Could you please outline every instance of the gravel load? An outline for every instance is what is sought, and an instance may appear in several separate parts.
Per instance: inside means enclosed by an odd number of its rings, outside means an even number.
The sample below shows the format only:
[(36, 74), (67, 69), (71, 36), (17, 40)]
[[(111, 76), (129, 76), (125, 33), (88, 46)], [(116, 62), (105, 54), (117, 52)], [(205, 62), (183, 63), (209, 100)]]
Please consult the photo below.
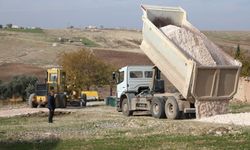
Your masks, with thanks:
[(168, 26), (161, 27), (160, 30), (178, 47), (190, 58), (197, 62), (200, 65), (208, 66), (225, 65), (235, 65), (235, 63), (233, 59), (228, 57), (221, 49), (212, 42), (204, 35), (200, 32), (194, 28), (194, 29), (187, 27), (180, 27), (172, 25), (166, 25)]
[(227, 124), (236, 125), (246, 126), (250, 126), (250, 113), (248, 112), (246, 113), (230, 114), (228, 114), (218, 115), (206, 118), (198, 119), (197, 120), (197, 121), (213, 123)]

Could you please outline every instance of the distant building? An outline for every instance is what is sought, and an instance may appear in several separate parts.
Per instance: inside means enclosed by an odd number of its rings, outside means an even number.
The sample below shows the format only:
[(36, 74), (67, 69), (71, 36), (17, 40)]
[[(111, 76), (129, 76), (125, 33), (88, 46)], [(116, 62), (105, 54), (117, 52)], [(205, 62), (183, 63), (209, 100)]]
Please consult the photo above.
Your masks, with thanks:
[(21, 28), (17, 25), (12, 25), (11, 29), (12, 28), (14, 29), (18, 29)]
[(90, 25), (86, 27), (84, 28), (86, 29), (98, 29), (97, 26), (94, 26)]

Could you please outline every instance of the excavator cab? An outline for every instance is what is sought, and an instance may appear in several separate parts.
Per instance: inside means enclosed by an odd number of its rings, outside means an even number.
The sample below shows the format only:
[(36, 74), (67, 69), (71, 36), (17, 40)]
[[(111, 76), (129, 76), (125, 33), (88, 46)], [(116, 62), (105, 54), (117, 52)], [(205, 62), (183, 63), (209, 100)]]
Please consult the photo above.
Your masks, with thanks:
[(48, 92), (50, 92), (49, 89), (54, 89), (55, 93), (55, 103), (57, 108), (65, 108), (67, 104), (66, 87), (66, 75), (65, 71), (64, 71), (60, 68), (52, 68), (47, 70), (47, 80)]
[(66, 90), (66, 75), (65, 71), (61, 70), (63, 69), (57, 68), (52, 68), (47, 70), (47, 83), (49, 88), (47, 89), (50, 89), (50, 87), (53, 87), (56, 93), (64, 93)]

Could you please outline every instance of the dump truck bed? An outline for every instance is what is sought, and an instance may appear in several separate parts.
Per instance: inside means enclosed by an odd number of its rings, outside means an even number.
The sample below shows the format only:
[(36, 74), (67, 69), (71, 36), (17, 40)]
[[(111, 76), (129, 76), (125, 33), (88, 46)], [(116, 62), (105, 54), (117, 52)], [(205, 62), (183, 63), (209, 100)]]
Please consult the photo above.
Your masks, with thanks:
[(186, 99), (193, 98), (197, 100), (208, 99), (214, 100), (225, 99), (231, 99), (236, 92), (241, 67), (241, 63), (235, 60), (220, 50), (218, 53), (224, 57), (229, 63), (225, 65), (218, 65), (212, 66), (200, 65), (193, 59), (181, 50), (179, 46), (172, 41), (155, 25), (158, 18), (163, 19), (170, 24), (181, 27), (184, 26), (193, 30), (200, 31), (190, 24), (187, 20), (186, 13), (182, 8), (178, 7), (162, 7), (156, 6), (142, 5), (143, 15), (142, 19), (143, 21), (143, 40), (141, 46), (141, 48), (151, 61), (160, 69), (163, 74), (178, 90)]

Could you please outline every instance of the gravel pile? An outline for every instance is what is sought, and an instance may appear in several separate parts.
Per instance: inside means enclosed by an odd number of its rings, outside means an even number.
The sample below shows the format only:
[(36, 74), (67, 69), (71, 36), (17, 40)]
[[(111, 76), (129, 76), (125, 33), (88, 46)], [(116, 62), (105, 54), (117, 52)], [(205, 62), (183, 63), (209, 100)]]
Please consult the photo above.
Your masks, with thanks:
[(250, 112), (245, 113), (231, 114), (218, 115), (206, 118), (198, 119), (197, 120), (197, 121), (204, 122), (214, 123), (227, 124), (237, 125), (246, 126), (250, 126)]
[(179, 27), (172, 25), (166, 25), (168, 26), (161, 27), (160, 30), (174, 43), (181, 49), (182, 49), (185, 54), (189, 57), (195, 61), (200, 65), (208, 66), (225, 65), (235, 65), (235, 63), (233, 59), (228, 57), (221, 49), (212, 42), (203, 34), (194, 28), (190, 27)]
[(167, 25), (169, 26), (162, 27), (161, 30), (168, 37), (178, 46), (193, 59), (203, 65), (215, 66), (216, 64), (216, 63), (209, 52), (204, 43), (202, 38), (199, 36), (186, 29), (171, 25)]

